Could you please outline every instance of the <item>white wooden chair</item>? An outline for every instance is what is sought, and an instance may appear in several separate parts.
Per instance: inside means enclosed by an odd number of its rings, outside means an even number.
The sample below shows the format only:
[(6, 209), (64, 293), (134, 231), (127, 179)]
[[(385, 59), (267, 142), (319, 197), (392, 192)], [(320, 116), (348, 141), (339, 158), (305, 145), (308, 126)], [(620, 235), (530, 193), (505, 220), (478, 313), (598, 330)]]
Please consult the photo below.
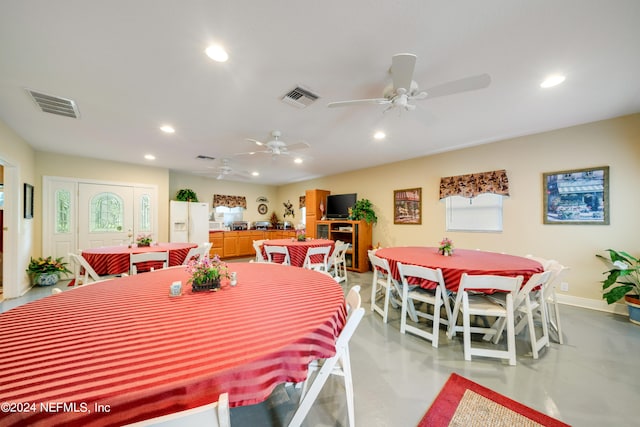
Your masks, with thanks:
[(550, 327), (557, 335), (559, 344), (563, 344), (563, 337), (560, 316), (559, 306), (556, 293), (556, 289), (562, 282), (569, 268), (554, 260), (550, 260), (548, 267), (552, 273), (550, 278), (543, 290), (543, 296), (546, 306), (547, 319)]
[(230, 427), (231, 424), (230, 419), (228, 394), (224, 393), (219, 396), (218, 401), (210, 404), (191, 409), (130, 424), (124, 427), (199, 427), (203, 426), (214, 427)]
[(255, 251), (256, 256), (255, 258), (255, 262), (266, 262), (266, 260), (263, 255), (262, 252), (262, 247), (263, 243), (267, 240), (253, 240), (253, 247)]
[[(514, 298), (523, 281), (523, 276), (512, 277), (488, 275), (470, 275), (463, 273), (457, 295), (448, 332), (449, 338), (453, 337), (457, 331), (463, 331), (464, 351), (465, 360), (470, 361), (473, 355), (480, 356), (507, 359), (510, 365), (516, 365), (514, 310)], [(488, 327), (471, 326), (470, 315), (506, 318), (507, 340), (507, 350), (492, 349), (472, 346), (471, 333), (479, 333), (493, 335), (497, 333), (497, 329)], [(492, 290), (507, 292), (504, 305), (498, 303), (486, 295), (479, 293), (483, 291)], [(463, 322), (462, 326), (456, 325), (457, 315), (462, 312)]]
[[(99, 281), (102, 279), (100, 277), (91, 266), (87, 260), (81, 255), (73, 253), (68, 253), (69, 259), (73, 267), (74, 275), (74, 284), (76, 285), (85, 284), (89, 283), (89, 279), (95, 281)], [(81, 273), (84, 268), (84, 275)]]
[[(374, 251), (369, 251), (368, 256), (373, 268), (373, 273), (371, 297), (371, 310), (381, 315), (384, 323), (387, 323), (392, 286), (393, 286), (392, 281), (390, 268), (387, 260), (376, 256)], [(377, 304), (378, 294), (383, 292), (384, 296), (384, 300), (381, 307)]]
[(197, 260), (202, 259), (209, 258), (209, 251), (212, 245), (209, 241), (190, 249), (183, 262), (182, 265), (186, 265), (193, 259)]
[[(348, 316), (345, 326), (336, 340), (336, 354), (332, 357), (321, 361), (315, 360), (310, 363), (307, 378), (303, 384), (301, 394), (299, 406), (288, 426), (290, 427), (299, 427), (305, 418), (330, 374), (344, 377), (349, 427), (355, 427), (354, 393), (348, 344), (364, 314), (364, 310), (361, 306), (361, 298), (359, 294), (360, 286), (355, 286), (350, 289), (345, 299)], [(310, 384), (312, 374), (317, 371)]]
[(266, 245), (264, 247), (267, 257), (267, 262), (274, 263), (273, 258), (273, 254), (282, 254), (284, 257), (281, 263), (285, 265), (290, 265), (290, 257), (286, 246), (282, 246)]
[[(432, 269), (425, 267), (398, 263), (397, 265), (402, 283), (402, 292), (401, 333), (409, 332), (431, 341), (433, 347), (437, 348), (439, 339), (439, 327), (441, 323), (449, 325), (452, 314), (449, 302), (448, 292), (440, 269)], [(408, 309), (408, 304), (412, 302), (425, 303), (433, 306), (433, 314), (416, 310), (415, 312), (418, 318), (421, 317), (432, 321), (432, 328), (431, 333), (425, 330), (407, 323)], [(423, 289), (418, 286), (411, 286), (409, 283), (409, 278), (413, 278), (435, 282), (437, 286), (435, 290), (431, 291)], [(441, 319), (441, 309), (444, 305), (446, 315), (446, 319)]]
[(134, 275), (137, 274), (137, 264), (139, 263), (153, 261), (159, 261), (163, 262), (162, 269), (167, 268), (169, 260), (168, 259), (168, 251), (158, 251), (156, 252), (146, 252), (134, 254), (130, 254), (130, 274)]
[(332, 274), (338, 283), (345, 282), (345, 285), (348, 281), (348, 278), (346, 262), (346, 253), (352, 245), (350, 243), (346, 243), (338, 240), (336, 241), (334, 246), (334, 250), (330, 257), (328, 261), (328, 269)]
[[(305, 258), (303, 262), (303, 268), (315, 270), (328, 272), (329, 269), (328, 264), (329, 253), (331, 252), (331, 246), (322, 246), (320, 247), (312, 247), (308, 248)], [(321, 256), (323, 260), (320, 262), (312, 262), (312, 257)]]

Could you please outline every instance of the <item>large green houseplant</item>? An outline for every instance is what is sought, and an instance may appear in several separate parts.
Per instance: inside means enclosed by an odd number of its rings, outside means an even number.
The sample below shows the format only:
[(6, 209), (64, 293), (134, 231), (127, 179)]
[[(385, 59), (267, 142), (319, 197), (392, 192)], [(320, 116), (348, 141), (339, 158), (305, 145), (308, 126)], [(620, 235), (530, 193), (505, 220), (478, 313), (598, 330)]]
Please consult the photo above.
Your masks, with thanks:
[(609, 256), (608, 258), (602, 255), (595, 255), (603, 261), (610, 269), (602, 274), (608, 275), (606, 279), (602, 281), (603, 297), (608, 304), (612, 304), (624, 298), (629, 309), (630, 321), (640, 324), (640, 260), (626, 252), (607, 249)]
[(352, 219), (357, 220), (364, 220), (369, 224), (373, 223), (377, 223), (377, 217), (374, 210), (371, 202), (367, 199), (361, 199), (357, 200), (351, 210)]
[(193, 190), (189, 189), (182, 189), (177, 192), (176, 196), (176, 200), (179, 201), (183, 201), (198, 202), (198, 199), (196, 194)]
[(31, 279), (33, 284), (47, 286), (54, 285), (59, 279), (61, 274), (72, 274), (73, 272), (67, 268), (68, 263), (64, 262), (62, 257), (54, 259), (54, 258), (50, 256), (45, 258), (41, 257), (36, 259), (31, 258), (27, 269), (26, 270)]

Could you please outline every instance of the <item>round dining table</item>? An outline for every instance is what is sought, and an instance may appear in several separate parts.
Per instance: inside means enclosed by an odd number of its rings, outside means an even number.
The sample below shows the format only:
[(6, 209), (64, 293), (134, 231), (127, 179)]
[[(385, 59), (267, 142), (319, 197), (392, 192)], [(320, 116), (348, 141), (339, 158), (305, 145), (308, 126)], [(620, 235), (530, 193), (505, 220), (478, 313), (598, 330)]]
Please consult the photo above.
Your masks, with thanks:
[[(263, 242), (263, 246), (284, 246), (287, 248), (290, 258), (290, 265), (300, 267), (302, 268), (308, 249), (312, 247), (318, 247), (331, 246), (330, 255), (333, 250), (336, 243), (333, 240), (323, 239), (308, 239), (303, 241), (299, 241), (294, 239), (271, 239)], [(282, 262), (284, 256), (281, 254), (273, 254), (273, 261), (278, 263)], [(320, 255), (313, 255), (311, 261), (312, 262), (321, 262), (322, 258)], [(263, 248), (263, 255), (266, 260), (266, 253)]]
[[(148, 246), (142, 247), (135, 244), (130, 247), (125, 245), (117, 246), (109, 246), (99, 247), (82, 250), (81, 254), (87, 261), (99, 276), (120, 274), (129, 272), (131, 254), (150, 252), (168, 252), (169, 256), (169, 266), (181, 265), (191, 248), (199, 246), (194, 243), (158, 243)], [(161, 263), (155, 262), (140, 263), (138, 271), (148, 271), (152, 267), (157, 269), (161, 268)]]
[[(447, 289), (456, 292), (458, 288), (462, 274), (476, 275), (523, 276), (523, 284), (534, 274), (544, 271), (542, 264), (529, 258), (499, 253), (476, 250), (462, 249), (455, 249), (449, 257), (440, 254), (437, 247), (414, 247), (395, 247), (383, 248), (376, 251), (377, 256), (388, 260), (393, 279), (400, 282), (400, 276), (398, 270), (397, 263), (421, 266), (436, 269), (440, 267)], [(419, 281), (411, 280), (409, 284), (415, 284), (427, 289), (434, 289), (436, 284), (429, 281)]]
[[(226, 278), (219, 291), (193, 292), (187, 283), (189, 276), (182, 266), (93, 283), (34, 301), (0, 314), (0, 388), (4, 404), (0, 419), (1, 426), (118, 426), (211, 403), (222, 393), (228, 392), (230, 407), (260, 403), (268, 397), (276, 385), (285, 382), (300, 382), (306, 378), (308, 365), (312, 360), (335, 355), (335, 341), (345, 324), (346, 314), (343, 291), (333, 279), (319, 272), (282, 265), (262, 263), (229, 263), (229, 271), (237, 273), (237, 285), (232, 287)], [(170, 296), (170, 284), (181, 281), (184, 288), (180, 296)]]

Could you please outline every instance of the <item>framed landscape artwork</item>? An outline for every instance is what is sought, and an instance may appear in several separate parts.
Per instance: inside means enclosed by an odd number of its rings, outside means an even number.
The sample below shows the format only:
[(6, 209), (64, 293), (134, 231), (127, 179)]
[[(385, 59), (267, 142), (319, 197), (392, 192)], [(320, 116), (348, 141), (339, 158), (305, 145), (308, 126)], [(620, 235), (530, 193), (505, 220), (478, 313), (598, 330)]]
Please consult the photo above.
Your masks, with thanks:
[(543, 224), (578, 224), (609, 225), (609, 166), (598, 167), (545, 173), (543, 175), (543, 204), (544, 208), (543, 217)]
[(410, 189), (396, 190), (394, 192), (394, 224), (421, 224), (421, 188), (414, 188)]

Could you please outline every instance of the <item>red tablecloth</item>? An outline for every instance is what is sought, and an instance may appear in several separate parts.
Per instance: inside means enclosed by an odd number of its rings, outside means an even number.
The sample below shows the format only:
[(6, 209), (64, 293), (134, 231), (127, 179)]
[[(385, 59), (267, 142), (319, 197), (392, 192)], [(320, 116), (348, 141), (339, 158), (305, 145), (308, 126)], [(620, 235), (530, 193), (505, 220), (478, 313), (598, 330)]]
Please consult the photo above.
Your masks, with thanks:
[[(82, 251), (82, 255), (94, 269), (98, 275), (114, 275), (128, 272), (130, 263), (130, 254), (135, 253), (169, 251), (169, 266), (181, 265), (191, 248), (199, 246), (193, 243), (159, 243), (159, 244), (147, 247), (140, 247), (114, 246), (93, 248), (87, 249)], [(161, 263), (149, 262), (140, 264), (138, 271), (149, 271), (151, 267), (161, 268)]]
[[(442, 256), (435, 247), (391, 247), (380, 249), (376, 252), (377, 256), (387, 259), (394, 279), (400, 281), (397, 265), (398, 262), (432, 268), (440, 268), (447, 288), (453, 291), (457, 291), (462, 274), (479, 275), (523, 276), (525, 282), (534, 274), (543, 271), (543, 265), (529, 258), (497, 253), (474, 250), (455, 249), (451, 256)], [(416, 284), (429, 289), (435, 288), (435, 283), (424, 281)]]
[[(286, 246), (289, 252), (290, 260), (292, 266), (302, 267), (308, 250), (309, 248), (314, 247), (331, 246), (330, 255), (333, 250), (335, 243), (333, 240), (323, 239), (313, 239), (304, 241), (300, 241), (288, 239), (272, 239), (264, 242), (262, 246)], [(273, 254), (274, 262), (282, 262), (283, 255), (277, 254)], [(322, 258), (319, 254), (311, 258), (311, 262), (321, 262)], [(263, 248), (263, 256), (267, 259), (266, 254)]]
[[(226, 280), (218, 292), (193, 293), (186, 284), (188, 276), (181, 266), (84, 286), (20, 306), (0, 315), (0, 386), (2, 402), (27, 403), (35, 406), (18, 405), (20, 412), (0, 412), (0, 426), (115, 426), (211, 403), (223, 392), (228, 392), (231, 406), (255, 404), (266, 399), (277, 384), (288, 381), (299, 382), (306, 377), (308, 362), (335, 355), (335, 340), (344, 326), (346, 315), (342, 288), (323, 273), (288, 266), (260, 263), (232, 263), (229, 270), (237, 272), (238, 285), (231, 288)], [(181, 297), (169, 297), (169, 284), (182, 279), (185, 291)], [(48, 412), (41, 404), (58, 403), (62, 405)], [(110, 408), (109, 412), (97, 413), (95, 404)]]

